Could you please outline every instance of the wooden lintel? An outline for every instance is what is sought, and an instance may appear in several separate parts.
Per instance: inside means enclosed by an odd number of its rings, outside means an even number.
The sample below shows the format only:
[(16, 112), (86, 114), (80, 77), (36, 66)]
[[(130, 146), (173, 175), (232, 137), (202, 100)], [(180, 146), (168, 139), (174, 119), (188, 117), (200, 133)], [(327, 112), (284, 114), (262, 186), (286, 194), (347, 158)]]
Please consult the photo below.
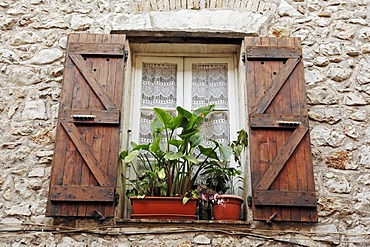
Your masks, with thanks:
[(129, 41), (135, 43), (181, 43), (220, 44), (241, 44), (242, 40), (247, 36), (257, 36), (253, 33), (235, 32), (206, 31), (171, 31), (149, 30), (151, 31), (143, 30), (112, 30), (111, 33), (114, 34), (125, 34)]

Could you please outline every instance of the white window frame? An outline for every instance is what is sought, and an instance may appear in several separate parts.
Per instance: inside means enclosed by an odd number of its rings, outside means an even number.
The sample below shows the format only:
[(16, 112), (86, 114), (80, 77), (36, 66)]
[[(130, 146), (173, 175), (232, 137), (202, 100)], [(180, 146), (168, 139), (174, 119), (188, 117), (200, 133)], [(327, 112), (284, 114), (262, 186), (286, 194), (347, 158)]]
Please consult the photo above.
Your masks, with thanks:
[[(230, 121), (234, 119), (235, 127), (230, 127), (230, 139), (233, 140), (236, 138), (236, 131), (248, 125), (248, 118), (245, 111), (247, 106), (246, 93), (245, 67), (242, 61), (242, 53), (243, 45), (221, 44), (187, 44), (149, 43), (127, 43), (127, 47), (130, 55), (127, 61), (127, 65), (125, 75), (125, 86), (123, 102), (124, 110), (121, 117), (122, 121), (122, 132), (126, 138), (122, 138), (121, 147), (127, 150), (131, 141), (139, 138), (134, 134), (132, 121), (133, 117), (133, 103), (134, 95), (137, 95), (135, 78), (142, 72), (137, 71), (137, 66), (140, 61), (140, 57), (154, 57), (157, 59), (165, 59), (181, 57), (194, 59), (226, 58), (234, 62), (232, 77), (227, 80), (234, 81), (232, 89), (229, 89), (229, 100), (232, 99), (236, 107), (230, 114)], [(249, 155), (245, 156), (242, 162), (247, 165), (242, 167), (243, 177), (245, 178), (244, 185), (245, 189), (242, 196), (247, 203), (247, 197), (251, 192), (250, 169)], [(127, 202), (125, 199), (119, 214), (124, 218), (128, 218), (127, 211)], [(251, 209), (246, 206), (247, 214), (246, 222), (250, 222), (251, 218)], [(122, 186), (121, 194), (124, 196), (126, 194)], [(127, 176), (128, 174), (122, 171)]]

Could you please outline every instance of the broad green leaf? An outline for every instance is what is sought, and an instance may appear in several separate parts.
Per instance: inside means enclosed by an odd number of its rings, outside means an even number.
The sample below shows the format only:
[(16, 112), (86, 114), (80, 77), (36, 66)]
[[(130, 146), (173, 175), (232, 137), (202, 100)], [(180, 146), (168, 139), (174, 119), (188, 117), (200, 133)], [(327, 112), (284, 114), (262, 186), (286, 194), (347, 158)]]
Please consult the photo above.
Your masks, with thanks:
[(194, 111), (194, 115), (198, 116), (199, 115), (201, 114), (204, 117), (214, 110), (215, 106), (216, 105), (213, 104), (209, 105), (200, 107), (195, 110)]
[(124, 151), (126, 150), (122, 151), (120, 154), (120, 157), (123, 161), (128, 154), (128, 151)]
[(191, 199), (188, 197), (183, 197), (182, 202), (184, 204), (185, 204)]
[(154, 153), (157, 153), (160, 149), (160, 145), (161, 135), (157, 135), (159, 136), (155, 138), (150, 146), (150, 151)]
[(171, 140), (170, 139), (169, 144), (177, 147), (178, 148), (185, 143), (184, 142), (183, 140)]
[(228, 161), (229, 161), (232, 154), (232, 148), (229, 146), (225, 146), (221, 145), (219, 146), (220, 156), (221, 160)]
[(174, 120), (172, 120), (170, 125), (168, 127), (172, 130), (174, 130), (180, 127), (182, 123), (183, 119), (183, 116), (181, 115), (177, 115), (177, 116), (172, 119)]
[(192, 113), (179, 106), (177, 108), (178, 115), (182, 116), (188, 119), (189, 121), (190, 119), (193, 115)]
[(135, 150), (149, 150), (149, 144), (139, 144), (141, 145), (136, 145), (132, 150), (132, 151)]
[(182, 157), (186, 160), (187, 160), (192, 163), (197, 164), (200, 162), (194, 157), (189, 155), (185, 155)]
[(166, 173), (164, 168), (162, 168), (158, 173), (158, 178), (160, 179), (164, 179), (166, 177)]
[(150, 127), (152, 131), (152, 132), (156, 132), (161, 133), (164, 128), (164, 124), (156, 117), (157, 118), (154, 118), (150, 125)]
[(171, 151), (167, 153), (166, 153), (164, 157), (167, 160), (174, 160), (178, 159), (182, 157), (182, 152), (178, 152), (176, 153)]
[(199, 145), (199, 149), (202, 154), (210, 158), (214, 159), (219, 160), (217, 153), (215, 152), (213, 148), (207, 148), (201, 145)]
[(173, 117), (166, 111), (160, 108), (154, 108), (154, 112), (155, 112), (158, 118), (163, 124), (165, 127), (169, 127), (167, 126), (171, 125), (172, 120), (173, 122)]
[(124, 158), (124, 162), (127, 163), (133, 162), (131, 161), (134, 160), (140, 153), (140, 151), (138, 150), (134, 150), (132, 151)]
[(203, 139), (202, 135), (196, 134), (194, 134), (194, 135), (190, 137), (190, 142), (192, 147), (195, 147), (199, 145)]
[(178, 136), (181, 137), (182, 139), (186, 139), (189, 138), (193, 135), (194, 135), (199, 132), (199, 129), (191, 129), (193, 130), (188, 131), (190, 130), (186, 131), (184, 131)]

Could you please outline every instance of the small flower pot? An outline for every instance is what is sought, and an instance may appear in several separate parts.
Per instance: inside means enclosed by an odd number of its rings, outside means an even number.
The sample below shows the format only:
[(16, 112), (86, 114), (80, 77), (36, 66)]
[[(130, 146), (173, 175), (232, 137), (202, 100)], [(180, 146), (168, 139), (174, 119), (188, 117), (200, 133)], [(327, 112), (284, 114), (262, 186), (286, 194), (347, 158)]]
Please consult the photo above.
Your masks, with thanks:
[(132, 211), (131, 218), (134, 219), (173, 219), (177, 220), (186, 219), (197, 219), (196, 210), (196, 204), (197, 200), (190, 200), (185, 204), (182, 203), (182, 197), (157, 197), (147, 196), (143, 198), (131, 197), (130, 199), (132, 207)]
[(217, 199), (222, 199), (222, 203), (218, 204), (217, 203), (213, 205), (213, 211), (214, 219), (217, 220), (240, 220), (241, 206), (244, 201), (241, 196), (229, 195), (219, 195), (218, 194)]

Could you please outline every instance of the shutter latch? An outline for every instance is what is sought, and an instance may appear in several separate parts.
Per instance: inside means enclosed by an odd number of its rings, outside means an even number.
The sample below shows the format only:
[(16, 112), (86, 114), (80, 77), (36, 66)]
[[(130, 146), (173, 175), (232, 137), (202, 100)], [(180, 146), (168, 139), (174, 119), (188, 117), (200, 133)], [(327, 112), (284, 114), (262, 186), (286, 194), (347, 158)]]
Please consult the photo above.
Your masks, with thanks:
[(87, 121), (91, 120), (90, 121), (95, 119), (96, 116), (94, 115), (72, 115), (72, 118), (75, 120), (82, 121), (86, 120)]
[(299, 125), (302, 123), (298, 121), (278, 121), (278, 124), (281, 125), (295, 125), (293, 126)]

